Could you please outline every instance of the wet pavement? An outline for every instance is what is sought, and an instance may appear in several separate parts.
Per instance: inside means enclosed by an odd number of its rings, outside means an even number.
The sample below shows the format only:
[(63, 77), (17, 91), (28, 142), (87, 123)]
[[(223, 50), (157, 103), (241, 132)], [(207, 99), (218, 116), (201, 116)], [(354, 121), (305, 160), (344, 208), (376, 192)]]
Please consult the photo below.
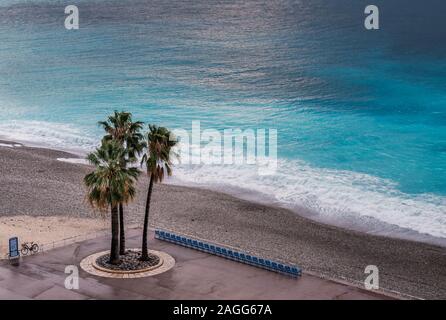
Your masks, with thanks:
[[(79, 289), (75, 290), (66, 289), (64, 284), (66, 279), (65, 268), (69, 265), (79, 266), (80, 260), (93, 253), (108, 249), (110, 238), (104, 237), (73, 244), (32, 256), (22, 258), (18, 267), (3, 261), (0, 267), (0, 299), (236, 299), (387, 299), (383, 295), (305, 274), (301, 278), (296, 279), (201, 252), (154, 239), (152, 231), (149, 246), (153, 250), (165, 251), (177, 260), (175, 266), (165, 273), (146, 278), (126, 279), (101, 278), (90, 274), (79, 268)], [(127, 247), (139, 247), (141, 231), (137, 229), (128, 230)]]

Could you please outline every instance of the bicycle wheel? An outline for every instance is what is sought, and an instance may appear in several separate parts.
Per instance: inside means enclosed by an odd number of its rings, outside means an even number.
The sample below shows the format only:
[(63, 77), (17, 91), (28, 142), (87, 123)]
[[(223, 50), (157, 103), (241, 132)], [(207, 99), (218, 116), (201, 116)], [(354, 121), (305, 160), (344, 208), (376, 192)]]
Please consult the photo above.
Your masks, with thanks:
[(22, 248), (21, 251), (22, 255), (28, 255), (29, 251), (30, 250), (26, 247)]
[(37, 253), (39, 250), (39, 246), (37, 244), (33, 244), (31, 249), (33, 253)]

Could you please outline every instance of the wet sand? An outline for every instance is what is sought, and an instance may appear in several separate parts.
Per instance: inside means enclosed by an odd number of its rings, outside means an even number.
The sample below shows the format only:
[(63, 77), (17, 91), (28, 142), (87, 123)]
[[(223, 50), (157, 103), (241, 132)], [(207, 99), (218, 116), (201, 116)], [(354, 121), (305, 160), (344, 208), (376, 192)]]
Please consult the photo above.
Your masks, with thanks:
[[(286, 209), (241, 200), (227, 194), (201, 189), (162, 184), (155, 186), (150, 220), (152, 227), (164, 228), (243, 249), (255, 254), (296, 264), (303, 268), (304, 272), (361, 285), (367, 276), (364, 272), (367, 265), (376, 265), (379, 269), (379, 285), (383, 289), (421, 298), (446, 299), (446, 248), (428, 244), (371, 235), (314, 222)], [(92, 169), (85, 165), (58, 161), (57, 158), (71, 158), (75, 156), (65, 152), (21, 146), (2, 146), (10, 142), (0, 141), (0, 216), (16, 216), (23, 215), (52, 217), (57, 216), (76, 218), (103, 219), (98, 212), (93, 211), (85, 201), (85, 189), (82, 182), (84, 175)], [(136, 199), (126, 210), (126, 224), (142, 224), (147, 178), (141, 175)]]

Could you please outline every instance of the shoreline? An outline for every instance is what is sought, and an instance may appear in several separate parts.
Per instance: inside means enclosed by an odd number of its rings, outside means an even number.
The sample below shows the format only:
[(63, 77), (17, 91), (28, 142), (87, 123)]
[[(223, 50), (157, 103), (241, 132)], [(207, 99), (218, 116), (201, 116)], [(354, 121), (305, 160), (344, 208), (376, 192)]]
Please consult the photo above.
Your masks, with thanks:
[(342, 217), (337, 221), (334, 217), (328, 218), (315, 211), (309, 209), (298, 205), (293, 206), (282, 203), (265, 194), (260, 193), (246, 189), (231, 187), (224, 191), (224, 186), (202, 185), (195, 185), (191, 183), (175, 180), (175, 182), (165, 182), (166, 184), (211, 191), (231, 196), (241, 200), (252, 202), (274, 208), (278, 208), (288, 210), (301, 217), (323, 225), (331, 226), (350, 231), (381, 237), (417, 242), (446, 248), (446, 238), (441, 238), (433, 236), (429, 234), (423, 234), (416, 231), (381, 221), (373, 217), (366, 216), (361, 218), (367, 219), (367, 223), (355, 216)]
[[(151, 216), (151, 226), (170, 229), (197, 237), (241, 248), (249, 252), (297, 264), (306, 272), (352, 283), (361, 283), (365, 279), (364, 268), (368, 265), (377, 265), (380, 269), (382, 289), (422, 298), (446, 298), (446, 248), (430, 244), (364, 233), (318, 222), (284, 208), (262, 204), (237, 198), (226, 193), (195, 187), (164, 184), (154, 187), (154, 207)], [(1, 203), (0, 210), (1, 215), (31, 215), (95, 217), (94, 213), (83, 200), (82, 196), (85, 191), (80, 185), (82, 176), (89, 170), (88, 166), (60, 161), (56, 158), (75, 158), (79, 156), (68, 152), (22, 145), (21, 147), (0, 147), (0, 160), (2, 164), (2, 184), (0, 191), (6, 195)], [(141, 223), (146, 179), (143, 175), (138, 185), (138, 196), (135, 202), (128, 207), (126, 220), (131, 223)], [(33, 201), (18, 201), (31, 197)], [(35, 190), (46, 190), (34, 195)], [(27, 173), (26, 168), (37, 169)]]
[[(418, 231), (387, 222), (368, 215), (364, 216), (359, 216), (351, 214), (328, 216), (312, 209), (296, 204), (295, 205), (281, 202), (270, 196), (261, 192), (231, 185), (225, 185), (199, 184), (179, 179), (174, 175), (162, 183), (169, 185), (174, 185), (189, 188), (194, 188), (202, 190), (208, 190), (221, 193), (232, 196), (239, 199), (276, 208), (286, 209), (302, 217), (324, 225), (334, 226), (339, 228), (366, 234), (429, 244), (446, 248), (446, 239), (426, 233), (422, 233)], [(41, 143), (24, 140), (12, 140), (6, 137), (0, 136), (0, 148), (2, 144), (17, 145), (34, 148), (51, 150), (57, 152), (62, 152), (65, 156), (57, 160), (74, 164), (84, 164), (88, 165), (85, 159), (86, 151), (75, 148), (57, 148)]]

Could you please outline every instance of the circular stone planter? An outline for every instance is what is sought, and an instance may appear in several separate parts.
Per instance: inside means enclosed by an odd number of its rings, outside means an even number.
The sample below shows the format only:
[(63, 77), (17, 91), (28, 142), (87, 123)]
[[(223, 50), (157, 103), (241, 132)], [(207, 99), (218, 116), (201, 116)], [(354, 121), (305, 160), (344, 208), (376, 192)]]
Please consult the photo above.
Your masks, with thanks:
[[(159, 261), (157, 265), (151, 266), (143, 269), (133, 270), (114, 270), (102, 267), (97, 264), (96, 261), (99, 257), (109, 253), (108, 250), (89, 255), (80, 262), (80, 267), (85, 271), (93, 275), (110, 278), (136, 278), (147, 277), (155, 275), (160, 274), (169, 270), (175, 265), (175, 261), (173, 257), (161, 251), (149, 250), (150, 253), (159, 257)], [(141, 251), (138, 249), (128, 249), (131, 251)]]

